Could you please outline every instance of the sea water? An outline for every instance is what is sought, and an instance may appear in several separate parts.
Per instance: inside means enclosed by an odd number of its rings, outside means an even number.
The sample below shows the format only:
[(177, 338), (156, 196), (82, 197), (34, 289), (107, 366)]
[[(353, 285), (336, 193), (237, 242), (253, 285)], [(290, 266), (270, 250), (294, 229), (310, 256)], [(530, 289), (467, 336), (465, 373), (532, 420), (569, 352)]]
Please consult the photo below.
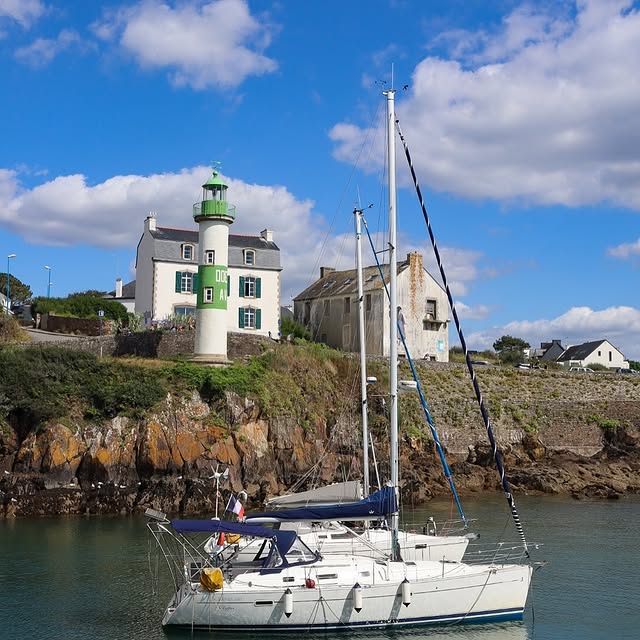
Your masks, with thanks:
[[(159, 624), (170, 594), (167, 580), (156, 583), (150, 576), (155, 572), (156, 553), (151, 553), (143, 517), (75, 517), (0, 521), (0, 640), (104, 640), (190, 638), (190, 631), (164, 631)], [(640, 499), (631, 498), (614, 501), (582, 501), (547, 496), (516, 499), (528, 542), (543, 545), (532, 552), (533, 560), (547, 564), (535, 571), (524, 623), (420, 628), (388, 632), (328, 634), (364, 640), (380, 640), (389, 636), (399, 640), (618, 640), (640, 640), (640, 554), (638, 532), (640, 521)], [(463, 501), (467, 517), (476, 519), (473, 528), (481, 534), (480, 542), (489, 543), (498, 539), (518, 539), (503, 497), (493, 496)], [(439, 500), (420, 507), (403, 509), (407, 527), (419, 528), (430, 515), (437, 520), (457, 515), (449, 501)], [(248, 635), (224, 634), (230, 640), (246, 639)], [(198, 631), (198, 639), (217, 635)]]

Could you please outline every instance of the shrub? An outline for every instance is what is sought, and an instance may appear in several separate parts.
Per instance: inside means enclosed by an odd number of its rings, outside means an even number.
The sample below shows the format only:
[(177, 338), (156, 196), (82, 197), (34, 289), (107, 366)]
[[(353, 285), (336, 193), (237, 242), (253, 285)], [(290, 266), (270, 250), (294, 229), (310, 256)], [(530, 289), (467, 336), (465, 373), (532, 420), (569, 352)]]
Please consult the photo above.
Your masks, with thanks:
[(39, 314), (52, 313), (60, 316), (84, 318), (98, 318), (98, 311), (103, 310), (105, 318), (125, 323), (128, 319), (127, 309), (119, 302), (90, 295), (79, 294), (65, 298), (36, 298), (32, 304), (32, 314)]

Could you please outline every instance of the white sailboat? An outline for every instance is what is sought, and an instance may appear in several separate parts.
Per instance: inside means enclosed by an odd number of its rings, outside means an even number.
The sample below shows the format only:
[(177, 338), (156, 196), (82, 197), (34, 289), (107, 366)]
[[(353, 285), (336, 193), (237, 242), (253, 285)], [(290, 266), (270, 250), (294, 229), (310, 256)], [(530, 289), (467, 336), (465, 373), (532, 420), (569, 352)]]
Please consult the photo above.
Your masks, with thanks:
[[(174, 580), (175, 592), (163, 615), (162, 624), (210, 629), (299, 631), (308, 630), (389, 628), (411, 625), (513, 620), (522, 619), (532, 575), (532, 565), (515, 561), (509, 552), (494, 556), (481, 565), (443, 560), (404, 560), (401, 556), (398, 522), (397, 324), (390, 321), (391, 486), (355, 504), (358, 518), (384, 515), (390, 519), (391, 555), (385, 558), (356, 555), (321, 554), (305, 545), (294, 531), (276, 530), (256, 525), (212, 520), (166, 520), (163, 514), (150, 514), (149, 529), (163, 550)], [(394, 89), (385, 92), (387, 100), (389, 171), (389, 263), (395, 265), (396, 234), (395, 223), (395, 190)], [(209, 554), (203, 548), (206, 540), (216, 534), (241, 536), (221, 554)], [(390, 270), (390, 309), (396, 309), (395, 271)], [(257, 551), (249, 560), (240, 561), (241, 550), (248, 545)], [(348, 518), (331, 513), (320, 512), (335, 520)]]

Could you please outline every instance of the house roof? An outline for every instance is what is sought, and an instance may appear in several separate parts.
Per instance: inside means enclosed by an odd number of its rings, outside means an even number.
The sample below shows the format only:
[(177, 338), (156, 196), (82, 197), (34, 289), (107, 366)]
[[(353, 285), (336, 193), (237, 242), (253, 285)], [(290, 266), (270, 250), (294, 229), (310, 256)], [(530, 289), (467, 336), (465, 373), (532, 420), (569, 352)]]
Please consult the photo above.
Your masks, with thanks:
[[(149, 231), (154, 239), (165, 241), (198, 244), (199, 234), (197, 230), (189, 230), (169, 228), (157, 227), (155, 231)], [(229, 234), (229, 247), (279, 250), (279, 247), (272, 241), (267, 241), (260, 236), (239, 235)]]
[[(121, 298), (135, 299), (136, 279), (130, 282), (123, 285), (122, 290), (122, 294)], [(116, 292), (113, 290), (108, 293), (108, 297), (115, 297)]]
[[(295, 297), (294, 301), (323, 298), (330, 298), (338, 296), (357, 295), (357, 269), (352, 269), (343, 271), (331, 271), (311, 285)], [(382, 289), (389, 281), (389, 265), (385, 264), (381, 266), (384, 279), (384, 284), (380, 276), (380, 271), (377, 265), (365, 267), (363, 269), (363, 288), (364, 292)], [(409, 259), (397, 263), (397, 275), (409, 268)], [(429, 277), (433, 278), (429, 272), (423, 268)]]
[[(357, 269), (342, 271), (332, 271), (321, 278), (295, 297), (294, 301), (309, 299), (326, 298), (357, 293)], [(377, 266), (363, 267), (363, 291), (377, 290), (383, 288), (383, 283)], [(389, 265), (381, 265), (385, 283), (389, 282)], [(409, 263), (398, 263), (398, 273), (406, 267)]]
[(573, 360), (583, 360), (592, 354), (599, 346), (603, 344), (607, 340), (598, 340), (568, 347), (557, 359), (557, 361), (562, 362)]

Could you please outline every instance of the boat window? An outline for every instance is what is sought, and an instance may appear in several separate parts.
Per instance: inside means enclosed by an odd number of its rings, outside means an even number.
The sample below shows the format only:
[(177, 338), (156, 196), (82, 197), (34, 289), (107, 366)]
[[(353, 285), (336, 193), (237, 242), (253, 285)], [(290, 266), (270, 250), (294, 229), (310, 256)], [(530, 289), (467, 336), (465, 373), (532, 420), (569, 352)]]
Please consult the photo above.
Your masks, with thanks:
[(334, 533), (336, 534), (332, 534), (332, 540), (337, 540), (350, 539), (354, 536), (350, 533)]
[(265, 600), (261, 601), (255, 601), (255, 606), (273, 606), (273, 601), (270, 601)]
[(336, 573), (333, 573), (329, 574), (317, 574), (317, 578), (320, 579), (326, 580), (333, 579), (337, 579), (337, 577), (338, 577)]
[(361, 572), (358, 574), (362, 577), (368, 577), (370, 576), (370, 572), (368, 571), (363, 571), (365, 572)]
[(291, 583), (295, 581), (295, 578), (293, 577), (283, 577), (282, 581), (286, 583)]
[(429, 545), (427, 544), (416, 544), (415, 547), (416, 550), (420, 549), (424, 549), (428, 548)]
[(318, 538), (321, 539), (326, 539), (329, 537), (325, 534), (321, 535), (318, 535)]

